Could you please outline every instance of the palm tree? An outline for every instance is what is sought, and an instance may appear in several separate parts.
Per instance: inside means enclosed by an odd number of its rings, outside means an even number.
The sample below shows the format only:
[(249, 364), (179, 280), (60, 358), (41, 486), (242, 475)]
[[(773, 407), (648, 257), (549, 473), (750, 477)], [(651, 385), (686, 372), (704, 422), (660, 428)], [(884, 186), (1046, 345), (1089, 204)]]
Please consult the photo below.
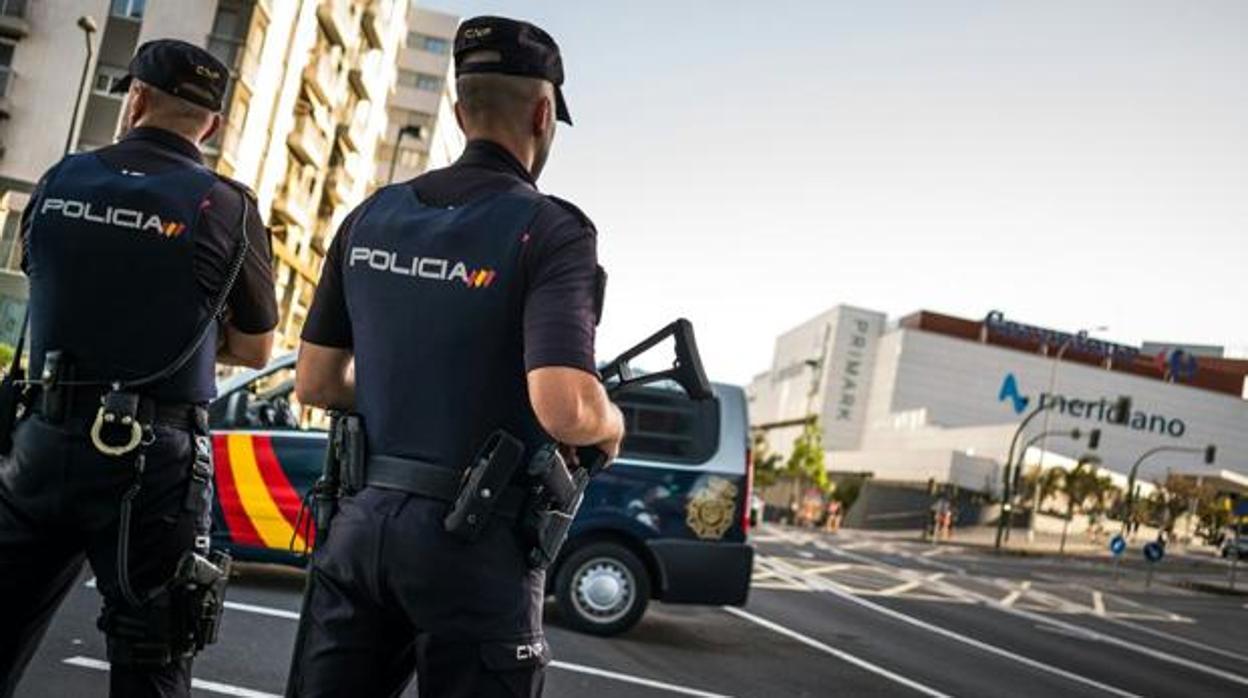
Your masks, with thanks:
[(1062, 481), (1062, 490), (1067, 500), (1066, 513), (1059, 548), (1059, 554), (1064, 554), (1069, 525), (1076, 511), (1085, 511), (1085, 507), (1094, 501), (1098, 500), (1107, 489), (1108, 478), (1097, 474), (1096, 466), (1100, 461), (1095, 457), (1082, 457), (1073, 469), (1063, 474)]

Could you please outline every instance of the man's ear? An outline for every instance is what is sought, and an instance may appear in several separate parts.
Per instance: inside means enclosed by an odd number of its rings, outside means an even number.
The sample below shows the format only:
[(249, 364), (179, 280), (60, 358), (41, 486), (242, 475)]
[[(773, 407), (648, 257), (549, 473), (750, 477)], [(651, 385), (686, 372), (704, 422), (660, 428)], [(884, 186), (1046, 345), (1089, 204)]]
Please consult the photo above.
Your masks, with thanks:
[(211, 139), (218, 131), (220, 129), (223, 119), (221, 113), (214, 113), (207, 129), (200, 138), (200, 142), (204, 143)]
[(454, 111), (457, 123), (461, 131), (466, 135), (467, 131), (465, 127), (465, 122), (461, 103), (457, 101), (454, 105)]
[(132, 84), (127, 95), (128, 105), (125, 111), (129, 122), (124, 124), (125, 130), (134, 129), (146, 114), (148, 106), (146, 92), (137, 85)]
[(553, 115), (554, 113), (553, 102), (549, 96), (543, 95), (537, 102), (533, 115), (532, 131), (534, 136), (541, 137), (545, 136), (548, 130), (553, 128)]

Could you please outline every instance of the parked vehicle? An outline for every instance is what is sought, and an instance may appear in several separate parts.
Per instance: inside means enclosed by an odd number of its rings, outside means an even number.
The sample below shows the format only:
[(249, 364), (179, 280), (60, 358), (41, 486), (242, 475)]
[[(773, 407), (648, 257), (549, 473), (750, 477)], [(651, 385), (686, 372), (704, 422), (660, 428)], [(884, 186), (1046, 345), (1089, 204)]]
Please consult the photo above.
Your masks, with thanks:
[[(591, 481), (568, 540), (546, 576), (565, 622), (577, 629), (599, 635), (612, 635), (630, 629), (642, 616), (651, 598), (669, 603), (743, 605), (747, 600), (754, 552), (747, 539), (751, 493), (745, 396), (740, 387), (714, 384), (711, 400), (692, 400), (672, 382), (622, 392), (615, 400), (624, 413), (628, 434), (616, 464)], [(297, 404), (294, 392), (294, 355), (286, 355), (259, 371), (250, 371), (224, 382), (210, 410), (216, 468), (214, 543), (230, 550), (238, 559), (301, 565), (313, 543), (310, 527), (300, 520), (301, 504), (321, 472), (327, 438), (324, 423)]]

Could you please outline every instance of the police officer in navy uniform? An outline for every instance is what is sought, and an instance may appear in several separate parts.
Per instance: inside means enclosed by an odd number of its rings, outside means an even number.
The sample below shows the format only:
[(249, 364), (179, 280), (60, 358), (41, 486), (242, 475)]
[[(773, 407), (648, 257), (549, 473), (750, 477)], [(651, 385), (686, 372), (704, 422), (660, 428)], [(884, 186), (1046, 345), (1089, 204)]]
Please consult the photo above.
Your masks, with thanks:
[[(98, 626), (106, 633), (112, 696), (188, 696), (192, 647), (188, 645), (187, 596), (169, 585), (190, 551), (206, 552), (212, 473), (204, 405), (215, 395), (215, 362), (259, 367), (267, 363), (277, 318), (268, 234), (247, 191), (205, 168), (199, 147), (218, 130), (229, 70), (206, 51), (182, 42), (162, 40), (141, 45), (117, 91), (127, 92), (120, 142), (96, 151), (68, 156), (45, 173), (22, 216), (23, 268), (30, 280), (30, 376), (40, 381), (28, 388), (29, 409), (16, 426), (11, 454), (0, 461), (0, 697), (11, 695), (64, 596), (79, 579), (84, 558), (89, 562), (104, 600)], [(140, 445), (124, 455), (106, 455), (89, 434), (109, 389), (101, 381), (133, 381), (170, 367), (194, 345), (194, 351), (173, 374), (133, 390)], [(100, 440), (112, 449), (119, 441), (101, 432)], [(120, 512), (129, 494), (128, 518)]]
[[(541, 625), (545, 573), (528, 567), (515, 520), (496, 516), (475, 543), (455, 539), (443, 528), (448, 502), (401, 484), (405, 477), (457, 480), (492, 432), (501, 429), (523, 442), (526, 458), (546, 442), (597, 447), (614, 458), (623, 435), (623, 420), (597, 380), (593, 343), (605, 278), (596, 261), (596, 233), (589, 219), (571, 204), (540, 193), (535, 185), (550, 152), (557, 120), (572, 123), (562, 92), (563, 72), (558, 46), (547, 33), (530, 23), (495, 17), (477, 17), (461, 24), (454, 45), (458, 100), (455, 114), (469, 141), (461, 158), (449, 167), (379, 190), (348, 217), (331, 246), (302, 337), (295, 391), (303, 402), (360, 413), (367, 440), (368, 486), (341, 501), (326, 541), (315, 550), (288, 690), (288, 696), (397, 696), (415, 673), (421, 696), (540, 696), (550, 652)], [(388, 480), (378, 480), (377, 463), (389, 464)]]

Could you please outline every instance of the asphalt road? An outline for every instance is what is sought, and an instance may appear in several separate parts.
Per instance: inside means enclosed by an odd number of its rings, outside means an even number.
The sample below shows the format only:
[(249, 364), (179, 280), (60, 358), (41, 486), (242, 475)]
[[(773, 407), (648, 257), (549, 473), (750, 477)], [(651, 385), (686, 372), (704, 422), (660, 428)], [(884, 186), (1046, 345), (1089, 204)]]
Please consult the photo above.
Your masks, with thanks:
[[(1132, 564), (1118, 584), (1104, 562), (994, 556), (975, 549), (859, 532), (828, 534), (768, 527), (754, 535), (759, 557), (750, 603), (743, 609), (653, 606), (640, 625), (625, 636), (605, 640), (563, 630), (553, 606), (548, 607), (548, 634), (557, 659), (548, 673), (547, 696), (901, 696), (1248, 696), (1248, 598), (1197, 593), (1174, 585), (1179, 578), (1217, 577), (1217, 566), (1173, 560), (1147, 589), (1141, 566)], [(202, 654), (195, 664), (196, 696), (270, 696), (282, 692), (303, 582), (300, 572), (271, 567), (245, 566), (231, 587), (222, 642)], [(98, 602), (86, 576), (61, 610), (17, 696), (105, 696), (103, 640), (93, 628)]]

